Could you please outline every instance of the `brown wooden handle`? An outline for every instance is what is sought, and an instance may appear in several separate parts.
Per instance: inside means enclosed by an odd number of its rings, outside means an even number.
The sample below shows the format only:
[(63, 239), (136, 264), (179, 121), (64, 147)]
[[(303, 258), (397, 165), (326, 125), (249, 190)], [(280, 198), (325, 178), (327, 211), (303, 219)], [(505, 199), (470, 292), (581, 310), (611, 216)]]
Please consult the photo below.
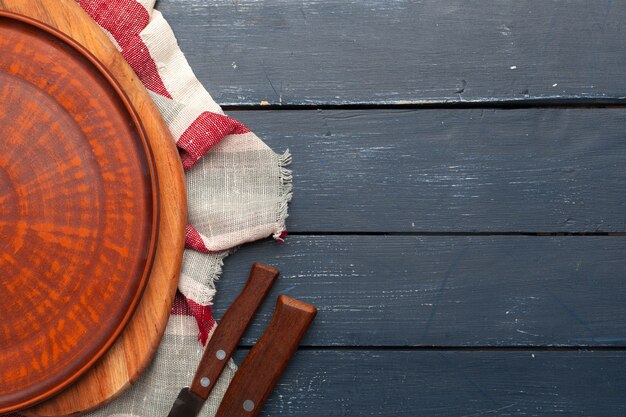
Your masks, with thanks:
[(228, 309), (220, 321), (218, 326), (206, 347), (195, 375), (189, 390), (202, 398), (206, 399), (234, 351), (250, 322), (278, 276), (279, 271), (271, 267), (255, 263), (252, 267), (248, 280), (244, 288)]
[(278, 299), (274, 313), (268, 327), (257, 343), (248, 354), (234, 378), (226, 393), (215, 417), (248, 417), (257, 416), (260, 412), (264, 403), (274, 387), (311, 323), (317, 312), (316, 307), (282, 295)]

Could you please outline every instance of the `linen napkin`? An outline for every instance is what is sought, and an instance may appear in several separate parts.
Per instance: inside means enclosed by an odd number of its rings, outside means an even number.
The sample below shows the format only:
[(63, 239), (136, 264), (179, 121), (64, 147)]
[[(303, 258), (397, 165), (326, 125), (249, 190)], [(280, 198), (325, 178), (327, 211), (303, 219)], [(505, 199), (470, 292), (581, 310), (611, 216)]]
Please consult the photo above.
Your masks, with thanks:
[[(290, 162), (290, 153), (276, 154), (243, 124), (227, 116), (195, 77), (178, 45), (172, 30), (162, 15), (154, 8), (155, 0), (75, 0), (98, 24), (116, 46), (148, 90), (168, 125), (179, 149), (185, 170), (188, 199), (188, 224), (186, 228), (186, 246), (176, 300), (164, 336), (154, 360), (135, 385), (109, 404), (85, 415), (93, 417), (150, 417), (167, 415), (181, 387), (190, 383), (206, 343), (216, 326), (210, 307), (224, 258), (238, 245), (272, 235), (279, 241), (284, 238), (288, 203), (292, 197), (291, 173), (286, 167)], [(236, 369), (231, 360), (202, 410), (201, 416), (213, 416)]]

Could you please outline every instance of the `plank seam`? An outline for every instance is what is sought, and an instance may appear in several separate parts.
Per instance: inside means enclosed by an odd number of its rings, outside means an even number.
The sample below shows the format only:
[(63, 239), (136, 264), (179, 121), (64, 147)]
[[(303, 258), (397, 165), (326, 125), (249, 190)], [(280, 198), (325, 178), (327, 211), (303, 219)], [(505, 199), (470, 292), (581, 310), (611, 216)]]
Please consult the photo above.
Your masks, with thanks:
[[(525, 351), (533, 352), (536, 351), (626, 351), (626, 346), (601, 346), (586, 345), (556, 346), (543, 345), (535, 346), (377, 346), (373, 345), (361, 346), (320, 346), (304, 345), (297, 348), (301, 351), (423, 351), (427, 352), (442, 351)], [(254, 346), (251, 344), (243, 344), (237, 347), (241, 350), (249, 350)]]
[(219, 103), (224, 111), (260, 111), (293, 110), (305, 111), (318, 110), (395, 110), (418, 109), (520, 109), (543, 108), (557, 109), (576, 108), (626, 108), (626, 99), (540, 99), (532, 100), (464, 101), (429, 101), (392, 103), (337, 103), (277, 104), (262, 105), (255, 103), (246, 104), (230, 103)]
[(539, 237), (570, 236), (580, 237), (589, 236), (626, 236), (626, 232), (520, 232), (516, 231), (510, 232), (465, 232), (461, 231), (445, 232), (430, 232), (426, 231), (408, 232), (378, 232), (356, 231), (325, 231), (307, 232), (291, 231), (288, 236), (410, 236), (453, 236), (465, 237), (482, 236), (530, 236)]

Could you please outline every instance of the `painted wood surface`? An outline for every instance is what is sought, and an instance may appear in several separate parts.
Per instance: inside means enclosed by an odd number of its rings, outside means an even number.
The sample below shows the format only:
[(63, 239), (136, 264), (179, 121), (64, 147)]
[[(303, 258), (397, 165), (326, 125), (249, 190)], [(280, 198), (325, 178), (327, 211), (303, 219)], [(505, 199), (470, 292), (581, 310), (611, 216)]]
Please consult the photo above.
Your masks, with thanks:
[[(281, 381), (266, 404), (263, 416), (334, 417), (358, 416), (401, 417), (429, 416), (433, 417), (468, 416), (544, 416), (612, 417), (624, 415), (626, 411), (623, 393), (626, 388), (626, 378), (623, 370), (626, 354), (622, 351), (448, 351), (307, 350), (297, 353)], [(245, 352), (237, 356), (239, 362)]]
[[(626, 88), (621, 72), (626, 62), (624, 31), (625, 3), (612, 1), (556, 0), (486, 1), (284, 0), (160, 0), (157, 4), (174, 29), (193, 69), (215, 98), (275, 149), (289, 148), (294, 156), (295, 194), (287, 224), (291, 235), (283, 246), (268, 241), (245, 246), (226, 260), (215, 303), (218, 318), (242, 286), (249, 266), (254, 260), (278, 267), (282, 273), (269, 299), (282, 292), (319, 306), (318, 317), (261, 416), (432, 416), (529, 415), (613, 416), (625, 414), (623, 363), (626, 343), (624, 332), (624, 236), (588, 236), (625, 233), (624, 108), (604, 108), (625, 102)], [(272, 303), (268, 301), (245, 337), (239, 363), (269, 321)]]
[(626, 181), (626, 109), (432, 109), (415, 110), (258, 111), (232, 112), (233, 116), (247, 124), (275, 149), (289, 148), (294, 155), (295, 195), (291, 206), (288, 230), (294, 232), (624, 232), (626, 201), (623, 197)]
[(225, 262), (224, 274), (218, 285), (215, 313), (219, 318), (244, 285), (248, 266), (254, 261), (272, 264), (281, 270), (281, 274), (242, 343), (249, 346), (254, 343), (267, 325), (276, 295), (285, 294), (317, 305), (319, 314), (302, 344), (311, 347), (344, 346), (356, 347), (465, 346), (623, 346), (626, 342), (626, 286), (623, 281), (626, 274), (626, 237), (517, 236), (290, 236), (282, 246), (270, 241), (245, 246)]
[(554, 0), (488, 1), (447, 0), (403, 1), (373, 0), (306, 0), (302, 1), (258, 0), (160, 0), (157, 5), (171, 24), (195, 72), (220, 103), (231, 105), (256, 105), (263, 101), (278, 105), (315, 105), (369, 103), (381, 104), (434, 102), (439, 103), (519, 101), (593, 101), (623, 102), (626, 95), (626, 82), (622, 76), (626, 61), (625, 25), (626, 3), (619, 1)]

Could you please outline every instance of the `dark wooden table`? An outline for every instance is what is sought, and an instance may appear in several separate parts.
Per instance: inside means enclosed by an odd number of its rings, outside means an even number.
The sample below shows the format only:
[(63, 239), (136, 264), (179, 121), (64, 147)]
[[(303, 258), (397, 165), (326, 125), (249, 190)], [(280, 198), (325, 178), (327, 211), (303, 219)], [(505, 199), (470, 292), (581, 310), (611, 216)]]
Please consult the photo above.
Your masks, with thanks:
[[(250, 264), (256, 260), (278, 267), (283, 273), (271, 296), (283, 293), (319, 305), (319, 316), (264, 410), (263, 416), (501, 416), (520, 415), (617, 416), (626, 414), (626, 196), (626, 1), (438, 0), (411, 1), (353, 0), (161, 0), (157, 5), (174, 28), (182, 48), (202, 82), (231, 115), (243, 121), (276, 150), (290, 148), (294, 156), (295, 192), (288, 224), (291, 235), (283, 246), (269, 241), (247, 245), (226, 261), (215, 306), (219, 318), (243, 285)], [(274, 302), (268, 300), (237, 356), (242, 358), (267, 324)]]

